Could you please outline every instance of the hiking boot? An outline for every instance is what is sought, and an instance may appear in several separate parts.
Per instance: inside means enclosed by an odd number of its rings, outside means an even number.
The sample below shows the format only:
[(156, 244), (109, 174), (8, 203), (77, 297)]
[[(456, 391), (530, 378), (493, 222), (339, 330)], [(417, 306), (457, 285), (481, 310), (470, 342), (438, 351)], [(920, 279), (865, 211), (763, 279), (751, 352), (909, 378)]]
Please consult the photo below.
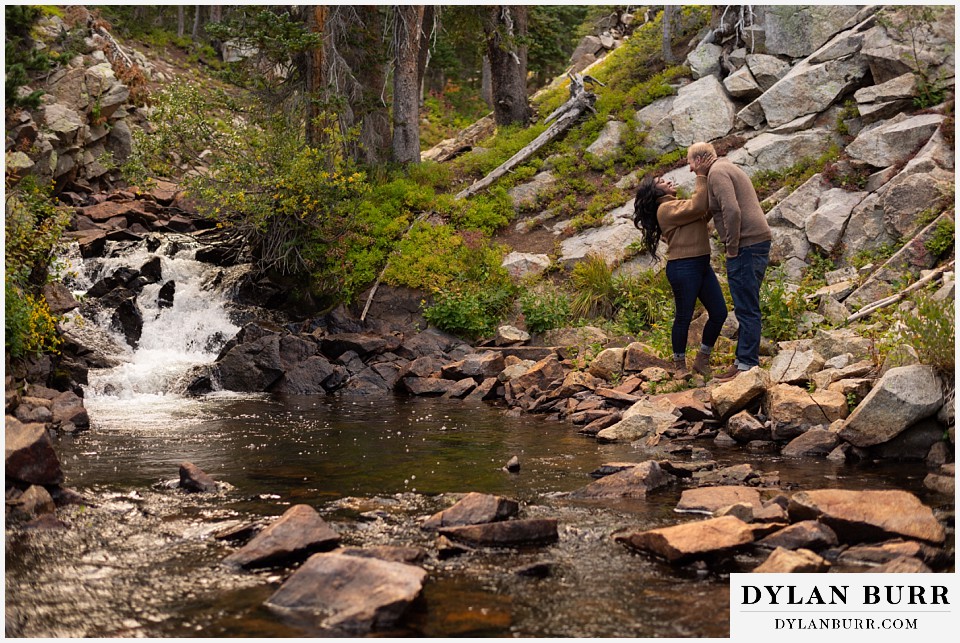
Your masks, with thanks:
[(721, 382), (725, 382), (729, 381), (733, 379), (741, 372), (735, 364), (733, 364), (725, 371), (719, 375), (713, 378), (716, 381)]
[(692, 370), (706, 378), (710, 378), (710, 369), (709, 365), (710, 359), (710, 355), (699, 351), (698, 352), (692, 365)]
[(692, 376), (686, 365), (686, 358), (674, 358), (674, 375), (675, 379), (683, 379)]

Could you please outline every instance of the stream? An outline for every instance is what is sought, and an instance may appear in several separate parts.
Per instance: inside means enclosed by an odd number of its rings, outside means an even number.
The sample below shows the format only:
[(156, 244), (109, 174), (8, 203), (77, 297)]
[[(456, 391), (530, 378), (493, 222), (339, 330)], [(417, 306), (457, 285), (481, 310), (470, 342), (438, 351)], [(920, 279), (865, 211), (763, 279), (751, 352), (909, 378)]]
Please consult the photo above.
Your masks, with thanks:
[[(225, 295), (213, 293), (206, 284), (223, 282), (192, 260), (189, 247), (159, 249), (165, 276), (177, 274), (177, 297), (172, 308), (157, 309), (146, 288), (138, 301), (144, 316), (143, 338), (137, 351), (121, 349), (117, 366), (92, 373), (85, 400), (92, 422), (88, 432), (60, 435), (55, 442), (68, 485), (92, 504), (57, 510), (67, 529), (31, 530), (15, 527), (6, 530), (6, 633), (13, 637), (295, 637), (329, 635), (273, 613), (262, 605), (290, 573), (286, 568), (242, 572), (220, 564), (238, 546), (213, 537), (224, 529), (282, 514), (293, 504), (310, 504), (341, 534), (343, 546), (405, 545), (424, 548), (428, 575), (422, 596), (392, 636), (651, 637), (728, 637), (728, 571), (750, 570), (761, 559), (749, 552), (736, 557), (730, 569), (677, 568), (616, 544), (611, 535), (623, 528), (649, 529), (691, 519), (673, 512), (683, 486), (654, 491), (645, 500), (573, 502), (563, 494), (593, 482), (590, 473), (606, 462), (645, 460), (643, 452), (628, 444), (603, 444), (577, 433), (575, 426), (533, 415), (514, 416), (493, 404), (425, 398), (243, 395), (220, 392), (194, 399), (178, 393), (182, 373), (192, 365), (211, 360), (235, 330)], [(418, 527), (422, 519), (450, 505), (454, 495), (474, 491), (503, 495), (521, 501), (521, 517), (551, 517), (559, 520), (559, 542), (549, 546), (512, 549), (478, 549), (450, 559), (437, 556), (436, 535)], [(926, 471), (921, 463), (843, 464), (811, 459), (791, 459), (698, 441), (721, 466), (749, 462), (760, 472), (778, 471), (783, 488), (906, 489), (931, 502), (921, 483)], [(141, 248), (119, 247), (110, 261), (81, 261), (78, 292), (120, 265), (142, 264)], [(189, 460), (223, 484), (218, 494), (187, 494), (176, 488), (179, 463)], [(123, 343), (104, 319), (87, 321), (118, 346)], [(549, 573), (537, 578), (517, 571), (543, 562)], [(514, 454), (522, 463), (518, 474), (501, 469)]]

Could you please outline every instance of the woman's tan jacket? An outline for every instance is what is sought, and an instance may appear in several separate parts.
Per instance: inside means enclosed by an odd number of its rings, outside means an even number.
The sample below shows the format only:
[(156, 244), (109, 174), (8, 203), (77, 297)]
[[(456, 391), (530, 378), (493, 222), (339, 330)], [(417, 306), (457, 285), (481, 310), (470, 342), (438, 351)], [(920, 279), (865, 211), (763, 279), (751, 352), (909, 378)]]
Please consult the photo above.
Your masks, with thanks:
[(663, 196), (658, 201), (657, 219), (662, 231), (662, 238), (668, 246), (667, 259), (671, 260), (710, 255), (709, 235), (706, 222), (710, 219), (708, 208), (707, 177), (697, 175), (694, 193), (690, 199), (678, 199), (672, 196)]

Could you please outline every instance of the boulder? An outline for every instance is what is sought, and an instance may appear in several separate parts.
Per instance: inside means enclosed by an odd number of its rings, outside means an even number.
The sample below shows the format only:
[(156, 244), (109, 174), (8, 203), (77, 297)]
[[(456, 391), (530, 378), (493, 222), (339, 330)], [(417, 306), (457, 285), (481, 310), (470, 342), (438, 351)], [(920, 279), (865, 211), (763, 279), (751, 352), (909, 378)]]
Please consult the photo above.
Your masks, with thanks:
[(742, 410), (763, 395), (769, 383), (769, 376), (767, 371), (755, 366), (750, 370), (739, 373), (734, 379), (719, 385), (711, 391), (711, 405), (716, 416), (723, 421)]
[[(216, 375), (223, 389), (242, 392), (262, 392), (267, 390), (284, 375), (284, 366), (280, 357), (280, 334), (265, 334), (249, 341), (243, 341), (232, 347), (217, 360), (216, 367)], [(240, 331), (242, 333), (252, 325), (249, 325)], [(243, 336), (244, 340), (251, 333), (247, 333)]]
[(195, 465), (189, 462), (182, 462), (179, 468), (179, 487), (189, 492), (217, 492), (217, 484), (211, 477)]
[(764, 562), (753, 570), (754, 573), (818, 573), (825, 572), (830, 568), (830, 563), (815, 553), (806, 549), (791, 550), (777, 547)]
[(281, 609), (284, 614), (292, 614), (308, 620), (316, 627), (352, 635), (365, 635), (375, 631), (394, 627), (421, 592), (427, 572), (416, 566), (372, 558), (332, 553), (312, 555), (265, 603), (268, 607)]
[(564, 368), (554, 354), (540, 360), (521, 374), (516, 376), (509, 380), (508, 385), (516, 395), (534, 387), (544, 390), (552, 383), (564, 377)]
[(790, 457), (824, 457), (833, 451), (840, 443), (839, 437), (836, 433), (826, 429), (815, 427), (803, 433), (792, 440), (782, 449), (781, 454)]
[(727, 432), (733, 439), (740, 443), (746, 443), (757, 440), (769, 440), (771, 436), (768, 428), (747, 411), (741, 411), (730, 418), (727, 422)]
[(346, 381), (348, 374), (343, 366), (333, 364), (320, 354), (309, 357), (286, 370), (280, 379), (270, 386), (270, 392), (294, 395), (311, 395), (322, 394), (336, 390)]
[(592, 154), (602, 159), (610, 157), (616, 154), (619, 150), (623, 134), (627, 128), (626, 123), (619, 121), (612, 120), (605, 123), (597, 139), (586, 148), (585, 152)]
[(867, 192), (855, 192), (834, 187), (821, 195), (818, 207), (805, 222), (805, 228), (808, 240), (828, 254), (834, 253), (844, 233), (851, 215), (855, 207), (861, 203), (866, 196)]
[(709, 406), (710, 395), (706, 389), (698, 388), (651, 396), (648, 400), (657, 408), (668, 409), (681, 418), (689, 422), (696, 422), (713, 419), (713, 413)]
[(561, 258), (557, 261), (561, 266), (569, 268), (583, 261), (589, 254), (597, 254), (604, 258), (611, 267), (615, 265), (623, 255), (624, 249), (641, 238), (643, 234), (633, 225), (632, 221), (623, 217), (633, 212), (633, 200), (609, 213), (604, 217), (605, 226), (587, 229), (563, 240), (560, 245)]
[(760, 95), (762, 91), (747, 66), (744, 66), (739, 69), (728, 76), (723, 80), (723, 84), (728, 93), (735, 98), (748, 100), (752, 100)]
[(841, 96), (857, 87), (868, 72), (868, 65), (859, 55), (849, 58), (834, 60), (816, 64), (805, 61), (793, 67), (788, 73), (757, 99), (770, 126), (775, 127), (785, 124), (799, 117), (824, 111)]
[(789, 512), (792, 520), (816, 519), (832, 528), (843, 542), (855, 542), (893, 537), (902, 537), (921, 540), (936, 544), (944, 543), (945, 531), (930, 509), (911, 493), (899, 490), (877, 490), (861, 491), (834, 489), (822, 489), (795, 493), (790, 499)]
[(12, 504), (8, 497), (8, 505), (10, 512), (21, 517), (32, 518), (44, 514), (53, 514), (56, 509), (55, 503), (49, 492), (43, 486), (37, 485), (30, 485)]
[(646, 129), (646, 136), (644, 140), (644, 146), (662, 154), (676, 149), (677, 145), (673, 136), (673, 124), (671, 115), (676, 96), (668, 96), (657, 100), (643, 108), (637, 111), (635, 118), (642, 128)]
[(511, 200), (513, 207), (517, 209), (532, 207), (536, 205), (538, 196), (553, 187), (556, 183), (556, 178), (550, 171), (545, 171), (537, 174), (528, 182), (516, 186), (508, 190), (508, 195)]
[(830, 6), (824, 5), (800, 6), (774, 5), (766, 7), (764, 17), (765, 47), (768, 53), (796, 58), (808, 56), (816, 51), (844, 28), (850, 19), (857, 15), (861, 7), (853, 5)]
[(775, 440), (791, 440), (805, 432), (812, 427), (820, 425), (826, 426), (839, 419), (846, 418), (848, 411), (847, 402), (843, 395), (834, 391), (816, 391), (812, 393), (803, 388), (779, 383), (769, 389), (767, 400), (768, 412), (771, 422), (771, 434)]
[(943, 443), (944, 437), (943, 427), (933, 416), (911, 426), (889, 441), (872, 447), (870, 451), (873, 456), (883, 459), (906, 461), (924, 461), (935, 444)]
[(292, 561), (302, 560), (315, 552), (332, 549), (340, 542), (340, 536), (319, 515), (311, 506), (301, 504), (291, 507), (274, 523), (262, 531), (246, 545), (223, 560), (225, 564), (249, 568), (267, 567)]
[(5, 416), (5, 476), (10, 479), (37, 485), (57, 485), (63, 482), (64, 477), (60, 463), (48, 433), (43, 424), (23, 424), (14, 417)]
[(800, 384), (808, 382), (822, 369), (825, 359), (812, 350), (802, 350), (794, 348), (782, 351), (774, 358), (770, 366), (770, 378), (772, 383)]
[(733, 516), (725, 516), (640, 532), (617, 534), (614, 539), (630, 547), (649, 552), (662, 557), (672, 563), (681, 562), (689, 559), (721, 554), (731, 553), (752, 543), (757, 535), (757, 529)]
[(521, 280), (529, 275), (538, 275), (545, 271), (551, 264), (550, 258), (545, 254), (540, 254), (524, 253), (513, 251), (508, 254), (504, 259), (502, 265), (514, 280)]
[(470, 377), (479, 383), (487, 378), (497, 376), (505, 369), (505, 359), (502, 353), (495, 351), (484, 351), (486, 352), (467, 355), (464, 359), (451, 363), (441, 368), (441, 376), (446, 379), (459, 380)]
[(880, 543), (856, 545), (850, 547), (841, 553), (838, 559), (839, 563), (878, 565), (886, 564), (899, 559), (912, 558), (928, 562), (932, 562), (941, 557), (943, 552), (929, 545), (914, 541), (907, 541), (900, 539), (895, 539)]
[(872, 359), (873, 343), (870, 339), (860, 336), (853, 329), (817, 329), (811, 343), (811, 348), (827, 360), (837, 356), (849, 353), (858, 361), (868, 360)]
[(438, 529), (444, 527), (480, 524), (505, 520), (515, 517), (519, 510), (519, 504), (514, 500), (494, 495), (472, 492), (449, 508), (435, 514), (425, 521), (422, 526), (427, 529)]
[(759, 540), (758, 545), (764, 547), (794, 550), (802, 548), (810, 550), (819, 550), (837, 546), (839, 541), (835, 532), (829, 527), (815, 520), (804, 520), (790, 525)]
[(742, 147), (728, 154), (728, 160), (740, 166), (749, 176), (761, 170), (781, 170), (793, 166), (803, 159), (813, 157), (818, 157), (828, 150), (832, 142), (830, 131), (818, 128), (792, 134), (783, 135), (766, 132), (750, 140)]
[(52, 282), (43, 286), (43, 296), (52, 314), (57, 315), (61, 315), (74, 309), (80, 305), (68, 288), (61, 283), (57, 282)]
[(645, 497), (648, 492), (671, 484), (676, 478), (662, 469), (657, 462), (651, 460), (624, 469), (618, 472), (605, 476), (581, 489), (571, 492), (570, 497), (580, 499), (641, 498)]
[(439, 533), (451, 539), (473, 545), (511, 547), (555, 542), (558, 538), (557, 519), (524, 519), (503, 521), (484, 524), (441, 528)]
[(657, 405), (645, 399), (637, 402), (626, 411), (619, 422), (597, 433), (597, 439), (603, 442), (631, 442), (647, 437), (661, 434), (674, 425), (678, 418), (672, 411), (665, 409), (663, 404)]
[(588, 369), (591, 374), (606, 381), (610, 381), (623, 372), (624, 368), (625, 352), (625, 348), (611, 348), (603, 350), (592, 360)]
[(724, 49), (716, 44), (703, 42), (688, 54), (686, 61), (686, 65), (690, 68), (692, 75), (695, 80), (710, 75), (719, 75), (720, 69), (720, 59)]
[(760, 492), (750, 487), (728, 485), (726, 486), (711, 486), (684, 490), (675, 511), (679, 512), (702, 513), (711, 515), (728, 506), (741, 503), (745, 503), (757, 509), (761, 508)]
[(773, 86), (790, 71), (791, 65), (787, 62), (775, 56), (767, 54), (751, 54), (746, 56), (746, 64), (752, 76), (756, 81), (761, 91), (767, 91)]
[(351, 350), (363, 359), (370, 355), (380, 353), (388, 349), (388, 341), (384, 337), (367, 333), (341, 333), (324, 336), (320, 341), (320, 349), (322, 353), (331, 359), (335, 359)]
[(633, 342), (627, 346), (624, 352), (622, 369), (626, 372), (639, 372), (650, 367), (660, 367), (668, 370), (672, 365), (665, 360), (656, 356), (651, 348), (639, 342)]
[(953, 185), (954, 172), (934, 168), (931, 172), (915, 173), (901, 172), (883, 187), (877, 205), (883, 212), (883, 219), (887, 234), (893, 238), (911, 238), (923, 224), (919, 216), (926, 210), (930, 208), (932, 195), (940, 194)]
[(840, 437), (857, 447), (867, 447), (889, 441), (913, 424), (938, 412), (943, 403), (943, 397), (940, 380), (933, 368), (924, 364), (890, 369), (882, 376), (873, 389), (846, 420), (840, 432)]
[(930, 139), (933, 134), (940, 126), (945, 116), (938, 114), (922, 114), (909, 117), (901, 114), (900, 117), (879, 123), (875, 126), (864, 128), (854, 140), (846, 148), (846, 152), (850, 157), (864, 161), (875, 167), (882, 168), (891, 166), (907, 159), (919, 148)]
[(674, 139), (679, 146), (688, 146), (697, 141), (708, 141), (723, 137), (733, 129), (736, 108), (716, 76), (708, 75), (680, 89), (674, 102), (671, 116)]

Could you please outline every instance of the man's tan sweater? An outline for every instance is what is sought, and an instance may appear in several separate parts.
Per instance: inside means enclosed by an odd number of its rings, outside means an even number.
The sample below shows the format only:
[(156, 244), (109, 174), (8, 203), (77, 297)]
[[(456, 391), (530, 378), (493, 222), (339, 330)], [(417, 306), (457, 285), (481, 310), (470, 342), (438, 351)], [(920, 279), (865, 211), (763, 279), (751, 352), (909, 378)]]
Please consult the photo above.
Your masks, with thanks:
[(719, 158), (711, 166), (708, 173), (708, 194), (709, 208), (719, 235), (724, 244), (727, 258), (733, 258), (738, 256), (740, 248), (772, 239), (772, 235), (751, 180), (744, 171), (725, 158)]
[(708, 214), (707, 177), (697, 175), (694, 194), (691, 199), (678, 199), (673, 196), (663, 196), (658, 201), (657, 219), (662, 231), (662, 237), (668, 246), (667, 259), (671, 260), (701, 256), (710, 254), (710, 249), (707, 226)]

